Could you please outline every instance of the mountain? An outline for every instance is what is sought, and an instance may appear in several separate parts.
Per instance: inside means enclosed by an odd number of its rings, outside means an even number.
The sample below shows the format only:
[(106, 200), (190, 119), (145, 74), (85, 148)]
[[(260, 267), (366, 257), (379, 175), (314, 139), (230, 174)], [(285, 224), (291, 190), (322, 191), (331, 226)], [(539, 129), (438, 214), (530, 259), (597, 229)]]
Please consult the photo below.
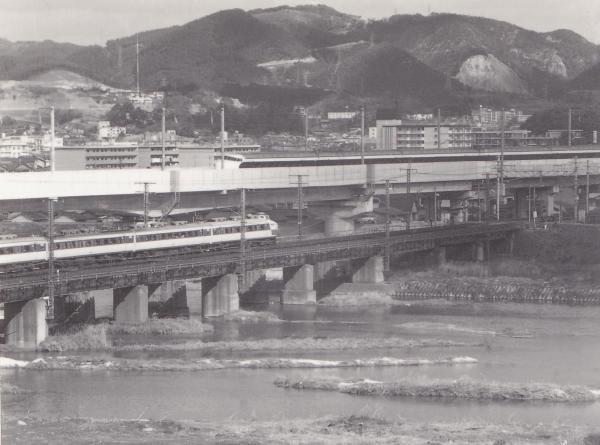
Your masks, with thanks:
[[(383, 41), (399, 46), (426, 64), (451, 76), (458, 76), (472, 86), (501, 91), (520, 93), (539, 85), (541, 75), (543, 83), (548, 78), (573, 78), (587, 68), (600, 60), (600, 50), (597, 46), (571, 31), (560, 30), (549, 33), (539, 33), (521, 28), (509, 23), (485, 18), (450, 14), (433, 14), (429, 16), (411, 15), (393, 16), (386, 20), (375, 21), (369, 25), (368, 30), (376, 41)], [(497, 75), (504, 77), (506, 83), (494, 79)]]
[(140, 42), (140, 82), (143, 89), (153, 90), (162, 88), (186, 94), (199, 91), (221, 94), (236, 91), (245, 97), (261, 97), (278, 96), (274, 100), (294, 97), (306, 90), (310, 98), (322, 98), (324, 94), (381, 101), (391, 99), (416, 106), (461, 100), (490, 100), (505, 97), (509, 100), (557, 100), (572, 89), (594, 84), (597, 74), (593, 67), (600, 62), (600, 48), (568, 29), (539, 34), (505, 22), (485, 18), (451, 14), (411, 15), (396, 15), (386, 19), (366, 21), (323, 5), (305, 5), (245, 11), (240, 9), (226, 10), (197, 19), (184, 25), (153, 30), (107, 42), (106, 46), (83, 46), (51, 42), (10, 42), (0, 39), (0, 79), (25, 79), (49, 69), (66, 69), (110, 85), (131, 88), (135, 85), (136, 39)]

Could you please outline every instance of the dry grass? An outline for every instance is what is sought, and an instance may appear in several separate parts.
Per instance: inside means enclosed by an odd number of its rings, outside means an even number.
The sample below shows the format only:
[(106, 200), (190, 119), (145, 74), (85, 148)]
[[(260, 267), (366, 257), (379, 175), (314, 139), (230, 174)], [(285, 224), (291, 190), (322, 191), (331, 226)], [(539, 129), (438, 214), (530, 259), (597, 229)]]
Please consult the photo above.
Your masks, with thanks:
[(424, 398), (459, 398), (481, 400), (510, 400), (560, 402), (590, 402), (597, 401), (600, 397), (587, 387), (568, 385), (559, 385), (543, 383), (529, 383), (523, 384), (515, 383), (479, 382), (464, 378), (456, 380), (430, 380), (424, 379), (393, 382), (377, 382), (365, 380), (359, 381), (345, 381), (337, 379), (295, 379), (279, 378), (273, 383), (277, 386), (285, 388), (337, 391), (349, 394), (367, 396), (374, 396)]
[(184, 351), (193, 350), (212, 352), (262, 351), (274, 351), (291, 352), (308, 351), (312, 352), (319, 351), (363, 350), (382, 349), (433, 347), (463, 347), (468, 346), (473, 347), (484, 346), (480, 343), (468, 343), (437, 339), (416, 340), (399, 337), (373, 338), (368, 337), (328, 338), (308, 338), (295, 338), (269, 339), (242, 341), (222, 341), (212, 342), (196, 341), (173, 344), (144, 344), (124, 345), (116, 349), (121, 352), (132, 351), (141, 351), (180, 350)]
[(33, 369), (70, 370), (102, 370), (109, 369), (119, 371), (205, 371), (224, 369), (304, 369), (342, 368), (385, 367), (447, 365), (467, 363), (475, 364), (477, 360), (467, 357), (459, 357), (435, 360), (423, 359), (405, 359), (385, 357), (366, 359), (342, 360), (328, 360), (297, 358), (269, 358), (247, 359), (215, 359), (211, 358), (190, 360), (178, 359), (123, 359), (119, 358), (103, 359), (83, 359), (79, 357), (61, 357), (49, 357), (30, 362), (24, 367)]
[(112, 342), (109, 335), (109, 325), (105, 323), (93, 325), (85, 325), (81, 330), (50, 337), (40, 344), (39, 349), (43, 351), (54, 352), (60, 352), (74, 350), (104, 350), (112, 348)]
[(196, 334), (201, 335), (214, 332), (212, 325), (206, 324), (196, 319), (152, 319), (144, 323), (134, 324), (123, 324), (115, 323), (109, 325), (110, 334), (117, 335), (192, 335)]
[[(326, 445), (349, 444), (388, 445), (461, 444), (468, 445), (517, 444), (540, 445), (565, 443), (595, 445), (593, 433), (589, 427), (553, 424), (526, 425), (517, 423), (498, 425), (471, 422), (449, 423), (421, 423), (389, 420), (366, 416), (345, 416), (311, 420), (289, 420), (265, 422), (228, 422), (220, 423), (137, 420), (120, 420), (64, 418), (53, 420), (28, 417), (24, 418), (3, 417), (3, 438), (10, 443), (44, 443), (49, 445), (105, 443), (168, 445), (174, 443), (268, 445), (307, 444)], [(19, 425), (19, 421), (24, 422), (26, 426)]]
[(86, 325), (77, 330), (53, 336), (41, 343), (38, 349), (42, 351), (55, 352), (72, 351), (76, 350), (87, 351), (108, 350), (113, 349), (113, 336), (118, 335), (162, 335), (167, 336), (190, 335), (202, 335), (213, 331), (213, 327), (194, 319), (153, 319), (144, 323), (136, 324), (102, 323), (91, 325)]
[(272, 313), (268, 312), (238, 310), (224, 315), (223, 319), (227, 321), (233, 321), (247, 323), (273, 323), (282, 322), (282, 320), (276, 315)]

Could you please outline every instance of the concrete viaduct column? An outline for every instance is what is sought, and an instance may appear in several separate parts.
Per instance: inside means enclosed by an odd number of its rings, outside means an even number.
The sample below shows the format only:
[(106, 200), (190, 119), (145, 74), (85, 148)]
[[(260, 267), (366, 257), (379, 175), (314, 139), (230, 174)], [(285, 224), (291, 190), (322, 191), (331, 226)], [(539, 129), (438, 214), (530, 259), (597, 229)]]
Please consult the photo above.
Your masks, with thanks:
[(325, 236), (340, 236), (349, 235), (354, 232), (354, 219), (357, 215), (373, 211), (373, 201), (372, 197), (365, 198), (361, 199), (357, 199), (335, 202), (330, 202), (324, 205), (317, 204), (311, 205), (311, 212), (316, 213), (325, 220)]
[(368, 283), (375, 284), (384, 282), (384, 262), (382, 256), (376, 256), (365, 259), (352, 260), (352, 264), (354, 271), (352, 277), (352, 283)]
[(5, 339), (5, 343), (18, 347), (31, 348), (37, 347), (40, 343), (46, 339), (48, 332), (46, 317), (46, 303), (42, 298), (38, 298), (24, 302), (16, 302), (6, 303), (4, 307)]
[(114, 320), (119, 323), (139, 323), (147, 321), (148, 317), (148, 286), (132, 286), (134, 287), (116, 288), (113, 291), (113, 306)]
[(447, 250), (445, 246), (440, 246), (435, 249), (435, 253), (437, 258), (437, 264), (441, 266), (442, 265), (446, 264), (447, 258)]
[(312, 304), (316, 303), (316, 292), (314, 289), (314, 266), (308, 265), (285, 267), (283, 269), (283, 279), (284, 287), (282, 295), (282, 304)]
[(239, 309), (238, 278), (236, 274), (227, 274), (227, 275), (203, 278), (202, 281), (202, 313), (204, 317), (219, 316)]

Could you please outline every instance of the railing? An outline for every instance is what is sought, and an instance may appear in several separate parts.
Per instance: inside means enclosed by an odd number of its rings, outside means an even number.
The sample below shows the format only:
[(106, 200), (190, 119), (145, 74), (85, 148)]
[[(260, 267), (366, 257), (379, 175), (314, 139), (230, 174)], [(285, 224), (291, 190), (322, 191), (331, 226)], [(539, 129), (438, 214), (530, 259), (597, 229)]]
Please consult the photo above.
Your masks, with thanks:
[[(302, 242), (250, 249), (246, 257), (247, 264), (251, 267), (253, 262), (281, 259), (280, 264), (287, 257), (318, 257), (337, 252), (342, 252), (340, 258), (348, 258), (352, 251), (363, 253), (368, 250), (370, 254), (383, 251), (386, 241), (382, 232), (372, 234), (379, 236), (356, 239), (346, 239), (342, 241), (333, 239)], [(81, 273), (63, 272), (54, 281), (54, 285), (58, 288), (74, 282), (112, 278), (139, 276), (146, 274), (164, 274), (176, 270), (191, 270), (210, 266), (236, 267), (240, 260), (239, 251), (219, 252), (200, 259), (173, 263), (171, 258), (167, 256), (165, 264), (114, 269), (119, 264), (110, 264), (104, 267), (108, 270), (91, 273)], [(464, 242), (465, 238), (474, 238), (480, 235), (500, 234), (516, 230), (520, 227), (513, 223), (455, 227), (441, 230), (418, 233), (410, 233), (396, 234), (390, 238), (391, 245), (410, 244), (414, 246), (409, 250), (428, 250), (436, 243), (442, 245), (454, 242)], [(48, 286), (48, 280), (45, 271), (41, 271), (40, 275), (26, 279), (15, 277), (14, 282), (4, 282), (0, 284), (0, 291), (6, 292), (11, 290), (29, 288), (44, 288)]]

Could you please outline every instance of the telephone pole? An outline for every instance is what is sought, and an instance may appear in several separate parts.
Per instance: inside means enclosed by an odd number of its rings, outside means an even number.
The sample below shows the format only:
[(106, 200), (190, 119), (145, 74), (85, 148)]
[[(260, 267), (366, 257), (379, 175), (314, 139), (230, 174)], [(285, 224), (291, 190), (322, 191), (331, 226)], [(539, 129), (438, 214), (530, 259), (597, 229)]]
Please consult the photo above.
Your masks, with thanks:
[(589, 161), (590, 160), (586, 161), (586, 193), (585, 214), (585, 218), (584, 222), (587, 224), (589, 220), (588, 221), (589, 205), (589, 198), (590, 190), (589, 192), (590, 187), (589, 166)]
[(497, 185), (496, 190), (496, 220), (499, 221), (500, 219), (500, 198), (501, 194), (500, 190), (501, 186), (500, 177), (501, 162), (501, 158), (502, 157), (498, 156), (497, 161), (497, 176), (496, 181)]
[(384, 256), (384, 262), (385, 260), (384, 268), (385, 272), (390, 270), (390, 227), (391, 223), (390, 208), (390, 180), (385, 180), (386, 192), (386, 218), (385, 233)]
[(486, 173), (486, 190), (484, 198), (485, 199), (484, 203), (485, 207), (485, 217), (486, 223), (489, 223), (490, 215), (489, 209), (490, 205), (489, 206), (490, 188), (490, 182), (489, 173)]
[(139, 36), (140, 35), (136, 34), (136, 89), (137, 95), (139, 98), (140, 94), (140, 75), (139, 54)]
[(308, 109), (306, 106), (304, 109), (304, 120), (305, 140), (305, 151), (308, 152), (309, 150), (309, 118)]
[(220, 108), (221, 126), (220, 139), (221, 161), (221, 169), (223, 170), (225, 167), (224, 163), (225, 149), (225, 108), (223, 104), (222, 103)]
[(161, 143), (162, 147), (161, 166), (161, 170), (165, 170), (165, 161), (166, 145), (165, 147), (166, 141), (165, 142), (166, 136), (166, 111), (164, 105), (162, 108), (162, 114)]
[(437, 145), (438, 149), (441, 149), (441, 111), (438, 107), (437, 114), (437, 140), (438, 138)]
[(52, 172), (56, 170), (55, 147), (55, 111), (54, 106), (50, 107), (51, 117), (51, 135), (50, 158), (50, 169)]
[(437, 225), (437, 194), (436, 187), (435, 185), (433, 190), (434, 194), (434, 221)]
[(155, 184), (154, 182), (136, 182), (136, 184), (143, 184), (144, 188), (143, 195), (143, 200), (144, 222), (144, 227), (148, 229), (149, 209), (150, 207), (149, 188), (150, 185)]
[(289, 182), (292, 184), (297, 186), (298, 193), (297, 194), (297, 207), (298, 205), (297, 213), (298, 235), (298, 239), (302, 239), (303, 235), (303, 229), (302, 225), (303, 221), (303, 186), (308, 184), (304, 182), (304, 177), (308, 178), (308, 175), (304, 174), (305, 175), (300, 174), (296, 175), (291, 175), (291, 177), (296, 178), (295, 182)]
[(409, 213), (407, 221), (407, 230), (410, 230), (411, 223), (412, 217), (412, 211), (413, 203), (411, 197), (411, 172), (412, 170), (411, 165), (409, 162), (409, 166), (407, 169), (407, 177), (406, 190), (408, 199), (409, 207)]
[(578, 165), (577, 158), (575, 155), (574, 160), (574, 191), (575, 195), (574, 202), (574, 216), (575, 222), (578, 222), (579, 220), (578, 216), (579, 212), (579, 205), (578, 182)]
[(365, 137), (365, 107), (363, 104), (361, 107), (361, 137), (360, 141), (361, 147), (361, 165), (365, 165), (365, 145), (364, 141)]
[(240, 213), (241, 217), (240, 222), (240, 275), (239, 282), (240, 286), (240, 291), (245, 292), (246, 267), (246, 191), (243, 187), (240, 191)]
[(568, 147), (571, 147), (572, 145), (572, 110), (570, 107), (568, 110)]
[(48, 292), (47, 319), (54, 319), (54, 309), (55, 287), (54, 278), (55, 280), (54, 249), (54, 203), (57, 198), (48, 198)]

